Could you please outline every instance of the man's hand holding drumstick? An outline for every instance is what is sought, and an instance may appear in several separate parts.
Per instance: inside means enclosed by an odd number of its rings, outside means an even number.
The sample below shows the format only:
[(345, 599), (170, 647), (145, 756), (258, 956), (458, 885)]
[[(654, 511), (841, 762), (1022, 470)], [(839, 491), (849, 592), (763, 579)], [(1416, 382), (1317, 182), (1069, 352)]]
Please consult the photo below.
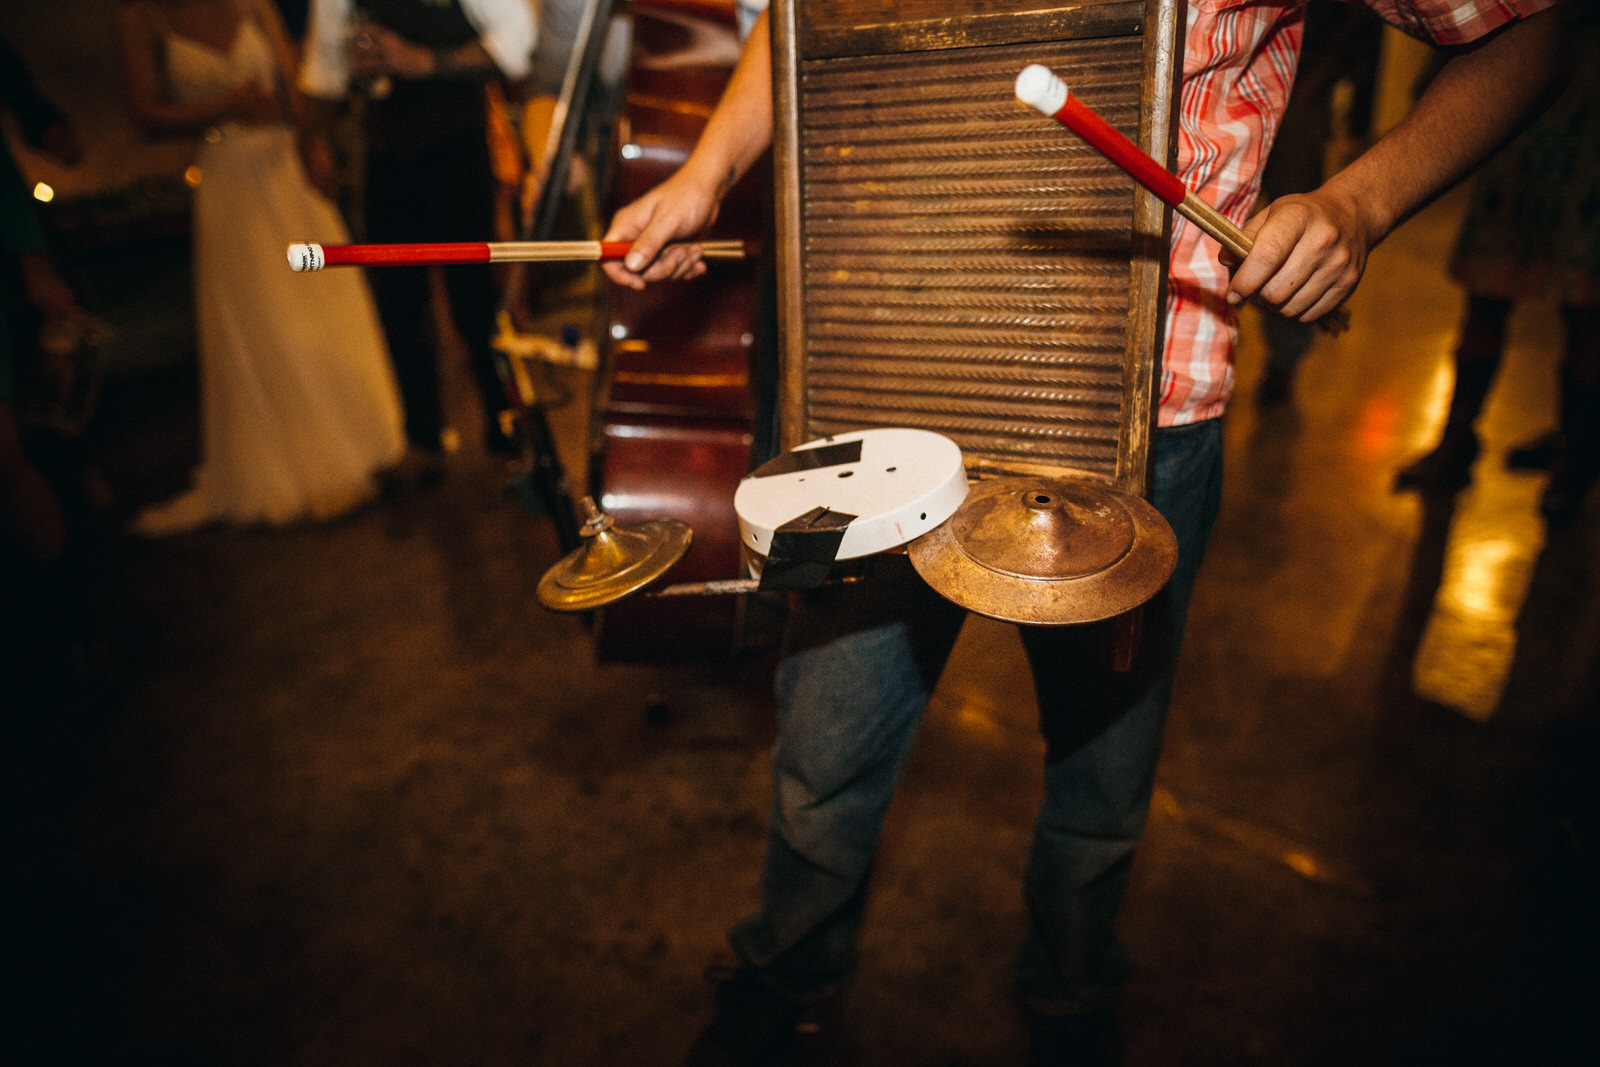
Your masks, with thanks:
[(624, 261), (603, 263), (602, 268), (615, 283), (640, 290), (649, 282), (697, 277), (706, 270), (695, 241), (714, 222), (723, 197), (763, 153), (771, 140), (773, 124), (768, 16), (764, 11), (755, 23), (724, 93), (687, 162), (666, 181), (616, 213), (603, 241), (631, 241), (634, 247)]
[(1308, 322), (1330, 313), (1357, 287), (1371, 248), (1500, 146), (1558, 93), (1567, 64), (1556, 58), (1567, 54), (1564, 30), (1568, 13), (1559, 7), (1513, 23), (1469, 47), (1455, 51), (1409, 114), (1367, 151), (1313, 192), (1277, 198), (1242, 227), (1254, 243), (1254, 252), (1236, 265), (1226, 298), (1234, 305), (1254, 297), (1288, 317)]
[[(1365, 268), (1368, 252), (1388, 233), (1506, 141), (1558, 88), (1549, 56), (1563, 56), (1561, 37), (1566, 15), (1558, 8), (1511, 24), (1474, 45), (1455, 52), (1410, 114), (1377, 144), (1315, 191), (1277, 199), (1241, 227), (1250, 246), (1249, 255), (1222, 253), (1235, 269), (1225, 298), (1234, 305), (1256, 298), (1286, 316), (1309, 322), (1329, 315), (1353, 292)], [(731, 82), (687, 164), (660, 187), (619, 211), (604, 239), (632, 241), (635, 247), (624, 264), (608, 263), (603, 268), (615, 282), (637, 289), (652, 281), (696, 276), (704, 270), (694, 247), (670, 242), (696, 238), (713, 219), (722, 195), (770, 143), (772, 128), (771, 63), (767, 16), (763, 13), (747, 41)]]
[(602, 240), (606, 241), (632, 241), (633, 248), (623, 261), (602, 262), (602, 269), (616, 283), (642, 291), (648, 282), (695, 278), (707, 270), (694, 237), (705, 232), (715, 219), (727, 185), (701, 178), (687, 164), (668, 179), (617, 213)]

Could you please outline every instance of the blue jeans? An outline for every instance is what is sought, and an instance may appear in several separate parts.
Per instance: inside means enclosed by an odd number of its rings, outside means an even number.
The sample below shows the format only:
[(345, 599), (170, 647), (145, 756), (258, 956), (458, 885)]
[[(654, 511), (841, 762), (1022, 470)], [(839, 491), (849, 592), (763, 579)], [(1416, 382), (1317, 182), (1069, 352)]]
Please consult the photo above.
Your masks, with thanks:
[[(788, 644), (777, 674), (779, 729), (773, 756), (774, 795), (758, 910), (730, 930), (729, 940), (746, 964), (798, 999), (817, 1000), (835, 988), (854, 965), (856, 939), (882, 822), (932, 691), (966, 614), (921, 583), (902, 556), (891, 556), (871, 580), (810, 591), (791, 614)], [(1034, 675), (1046, 748), (1045, 793), (1023, 882), (1031, 923), (1017, 962), (1017, 992), (1032, 1010), (1066, 1015), (1100, 1008), (1129, 968), (1126, 953), (1113, 931), (1136, 845), (1145, 822), (1188, 603), (1209, 532), (1220, 504), (1223, 451), (1219, 419), (1157, 433), (1153, 502), (1178, 535), (1179, 562), (1172, 580), (1144, 609), (1138, 653), (1131, 671), (1111, 670), (1107, 626), (1022, 627), (1022, 638)]]

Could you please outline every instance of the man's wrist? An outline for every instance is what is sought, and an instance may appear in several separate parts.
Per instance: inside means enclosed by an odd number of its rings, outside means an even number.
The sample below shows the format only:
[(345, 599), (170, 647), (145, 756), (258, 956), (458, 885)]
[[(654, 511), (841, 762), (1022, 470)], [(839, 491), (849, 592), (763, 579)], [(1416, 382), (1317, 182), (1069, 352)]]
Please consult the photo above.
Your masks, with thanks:
[[(1403, 181), (1396, 177), (1384, 178), (1379, 159), (1370, 151), (1334, 175), (1316, 193), (1330, 200), (1336, 209), (1363, 229), (1363, 239), (1369, 248), (1381, 242), (1407, 214)], [(1393, 199), (1397, 194), (1402, 198), (1397, 204)]]

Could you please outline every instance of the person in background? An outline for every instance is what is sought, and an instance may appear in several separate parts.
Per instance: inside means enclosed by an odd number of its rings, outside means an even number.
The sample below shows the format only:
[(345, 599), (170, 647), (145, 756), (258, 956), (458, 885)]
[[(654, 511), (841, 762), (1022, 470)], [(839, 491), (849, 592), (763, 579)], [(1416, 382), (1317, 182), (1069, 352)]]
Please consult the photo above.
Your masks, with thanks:
[[(59, 710), (86, 705), (102, 696), (113, 669), (109, 659), (98, 655), (96, 559), (83, 521), (82, 485), (63, 484), (62, 474), (30, 451), (20, 393), (23, 380), (33, 383), (32, 400), (56, 401), (72, 391), (76, 370), (68, 354), (43, 343), (45, 336), (79, 335), (90, 320), (57, 268), (36, 205), (8, 142), (0, 138), (0, 270), (5, 276), (0, 292), (0, 671), (7, 710)], [(64, 167), (76, 167), (84, 151), (70, 120), (36, 87), (19, 55), (0, 41), (0, 108), (13, 120), (25, 148)], [(12, 734), (7, 740), (15, 745), (23, 735)]]
[(0, 105), (16, 123), (23, 140), (30, 148), (64, 167), (74, 167), (82, 160), (83, 148), (72, 125), (54, 103), (38, 90), (23, 60), (8, 43), (0, 40)]
[[(1288, 97), (1302, 31), (1303, 3), (1190, 0), (1178, 121), (1178, 176), (1212, 205), (1245, 225), (1255, 249), (1240, 264), (1223, 261), (1215, 244), (1181, 218), (1174, 223), (1152, 498), (1179, 540), (1178, 569), (1165, 589), (1144, 607), (1138, 661), (1126, 672), (1111, 670), (1095, 627), (1022, 627), (1021, 635), (1033, 671), (1045, 743), (1045, 794), (1023, 883), (1031, 920), (1016, 965), (1015, 988), (1030, 1024), (1035, 1063), (1099, 1063), (1113, 1054), (1112, 999), (1131, 962), (1113, 927), (1146, 818), (1190, 593), (1221, 498), (1222, 418), (1233, 380), (1234, 306), (1252, 298), (1289, 317), (1312, 322), (1338, 306), (1359, 283), (1369, 250), (1396, 226), (1504, 142), (1549, 96), (1565, 38), (1556, 0), (1370, 0), (1379, 14), (1452, 50), (1451, 58), (1408, 118), (1316, 190), (1275, 200), (1250, 219), (1262, 167)], [(874, 580), (810, 591), (795, 604), (777, 673), (778, 735), (773, 754), (774, 795), (758, 907), (729, 932), (739, 965), (717, 975), (718, 1014), (690, 1052), (691, 1063), (767, 1063), (789, 1039), (807, 1008), (834, 993), (851, 970), (882, 821), (930, 694), (964, 617), (889, 557)], [(689, 159), (672, 177), (617, 213), (605, 239), (634, 242), (626, 261), (604, 265), (615, 283), (636, 287), (705, 271), (693, 240), (714, 219), (720, 199), (772, 139), (771, 42), (764, 17), (752, 33), (728, 88)]]
[(300, 164), (290, 90), (293, 51), (272, 0), (129, 0), (119, 7), (117, 23), (126, 99), (133, 119), (147, 136), (194, 138), (198, 144), (193, 246), (201, 390), (201, 461), (190, 490), (139, 515), (134, 530), (149, 537), (181, 532), (212, 522), (280, 524), (341, 514), (375, 496), (378, 475), (397, 464), (403, 451), (398, 397), (372, 300), (358, 271), (335, 271), (305, 279), (290, 272), (284, 258), (288, 241), (310, 237), (334, 244), (348, 240), (337, 210), (309, 182)]
[[(5, 288), (0, 294), (0, 520), (8, 556), (15, 550), (33, 564), (48, 564), (61, 556), (66, 540), (66, 522), (54, 490), (24, 451), (17, 400), (17, 381), (28, 345), (24, 342), (23, 318), (28, 311), (47, 322), (75, 319), (81, 315), (76, 296), (57, 272), (28, 188), (8, 145), (0, 138), (0, 246), (4, 252)], [(83, 152), (75, 134), (60, 112), (36, 90), (20, 58), (8, 45), (0, 44), (0, 106), (15, 119), (26, 144), (67, 167), (77, 164)]]
[[(1559, 427), (1509, 451), (1508, 466), (1551, 471), (1539, 505), (1547, 521), (1557, 526), (1575, 518), (1600, 474), (1600, 66), (1580, 63), (1565, 94), (1542, 118), (1484, 166), (1476, 177), (1449, 264), (1450, 275), (1466, 290), (1465, 307), (1453, 356), (1454, 384), (1445, 424), (1434, 448), (1396, 473), (1396, 489), (1453, 493), (1467, 485), (1481, 446), (1475, 426), (1502, 360), (1509, 321), (1516, 304), (1549, 294), (1558, 298), (1564, 335), (1563, 359), (1559, 371)], [(1589, 4), (1577, 29), (1578, 55), (1593, 56), (1600, 47), (1600, 18)]]
[[(536, 20), (529, 0), (364, 0), (313, 0), (299, 85), (317, 104), (307, 161), (326, 189), (330, 181), (326, 136), (340, 103), (353, 91), (364, 93), (364, 239), (377, 243), (494, 241), (497, 183), (490, 154), (485, 83), (498, 79), (516, 81), (526, 76), (536, 39)], [(404, 403), (406, 438), (419, 475), (430, 480), (440, 474), (445, 420), (429, 272), (396, 268), (372, 272), (372, 282)], [(452, 267), (443, 274), (451, 317), (469, 352), (470, 366), (485, 413), (484, 442), (491, 454), (514, 455), (519, 449), (510, 431), (509, 404), (491, 345), (499, 302), (489, 266)]]
[(283, 19), (285, 28), (291, 39), (297, 42), (304, 36), (308, 23), (310, 0), (274, 0)]
[[(1328, 172), (1330, 149), (1345, 148), (1346, 141), (1364, 143), (1368, 135), (1384, 23), (1370, 9), (1340, 0), (1311, 0), (1306, 6), (1304, 41), (1291, 96), (1262, 174), (1262, 196), (1268, 201), (1290, 193), (1303, 193), (1321, 186)], [(1261, 408), (1271, 408), (1289, 401), (1300, 364), (1314, 341), (1317, 326), (1278, 315), (1265, 315), (1260, 320), (1267, 356), (1255, 398)], [(1342, 90), (1348, 90), (1347, 102), (1337, 117), (1336, 106)], [(1336, 137), (1335, 117), (1342, 119), (1341, 137)]]

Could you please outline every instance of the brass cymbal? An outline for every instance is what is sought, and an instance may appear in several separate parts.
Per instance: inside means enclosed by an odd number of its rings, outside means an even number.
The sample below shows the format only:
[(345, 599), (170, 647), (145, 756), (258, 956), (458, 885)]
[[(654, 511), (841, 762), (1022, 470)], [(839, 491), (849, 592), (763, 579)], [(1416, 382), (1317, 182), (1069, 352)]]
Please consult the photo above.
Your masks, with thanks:
[(683, 557), (689, 546), (693, 532), (687, 524), (673, 518), (655, 519), (627, 527), (616, 527), (610, 516), (600, 511), (591, 498), (585, 497), (581, 503), (588, 517), (580, 532), (584, 542), (545, 572), (536, 590), (540, 603), (550, 610), (575, 612), (595, 609), (622, 599), (660, 577)]
[(908, 544), (908, 553), (917, 572), (935, 591), (967, 609), (1003, 621), (1047, 625), (1087, 623), (1117, 616), (1147, 601), (1167, 582), (1176, 566), (1178, 545), (1169, 525), (1148, 501), (1089, 480), (1019, 476), (978, 480), (950, 520)]

